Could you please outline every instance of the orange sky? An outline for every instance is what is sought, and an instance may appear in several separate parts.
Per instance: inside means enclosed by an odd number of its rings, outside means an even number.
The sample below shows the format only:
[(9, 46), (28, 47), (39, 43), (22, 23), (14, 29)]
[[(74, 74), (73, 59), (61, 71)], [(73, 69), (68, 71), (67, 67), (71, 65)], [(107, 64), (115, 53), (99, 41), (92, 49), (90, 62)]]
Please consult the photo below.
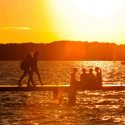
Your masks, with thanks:
[(125, 0), (0, 0), (0, 42), (3, 43), (15, 42), (13, 43), (22, 42), (51, 42), (57, 40), (74, 40), (89, 41), (114, 42), (118, 44), (124, 43), (125, 39), (125, 34), (124, 36), (125, 30)]

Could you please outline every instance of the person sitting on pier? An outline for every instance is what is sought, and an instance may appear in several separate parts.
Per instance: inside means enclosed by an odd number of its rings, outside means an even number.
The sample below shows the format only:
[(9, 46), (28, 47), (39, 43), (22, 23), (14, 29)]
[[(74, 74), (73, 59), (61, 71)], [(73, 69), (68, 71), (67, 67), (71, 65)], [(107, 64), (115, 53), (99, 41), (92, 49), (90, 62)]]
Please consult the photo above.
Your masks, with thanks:
[(79, 81), (76, 80), (77, 70), (77, 68), (73, 68), (71, 75), (71, 80), (70, 85), (71, 87), (78, 86), (79, 85)]
[(88, 87), (91, 88), (96, 87), (96, 78), (94, 72), (93, 74), (93, 69), (91, 68), (89, 69), (88, 78)]
[(82, 74), (80, 76), (80, 80), (82, 87), (87, 87), (88, 83), (88, 74), (86, 73), (86, 69), (84, 67), (82, 70)]
[(32, 75), (31, 70), (32, 57), (31, 54), (27, 54), (29, 55), (21, 62), (20, 67), (23, 71), (24, 72), (19, 81), (18, 84), (19, 87), (22, 86), (21, 82), (26, 75), (28, 74), (29, 78), (28, 79), (27, 86), (29, 87), (30, 86), (30, 82), (32, 82), (33, 86), (35, 86)]
[(97, 85), (101, 87), (102, 85), (102, 72), (100, 68), (99, 67), (95, 67), (96, 77), (96, 81)]

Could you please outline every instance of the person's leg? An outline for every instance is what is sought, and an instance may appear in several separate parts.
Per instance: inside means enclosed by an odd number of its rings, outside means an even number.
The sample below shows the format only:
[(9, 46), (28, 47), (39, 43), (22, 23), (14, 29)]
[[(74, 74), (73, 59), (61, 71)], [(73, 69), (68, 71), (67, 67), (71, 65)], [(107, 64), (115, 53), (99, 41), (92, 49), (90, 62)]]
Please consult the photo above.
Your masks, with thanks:
[(37, 68), (35, 71), (36, 75), (37, 73), (38, 79), (39, 80), (41, 85), (43, 85), (41, 79), (40, 74)]
[(33, 72), (32, 71), (28, 71), (29, 76), (27, 86), (30, 87), (30, 81), (35, 88), (35, 84), (33, 78)]
[(29, 76), (27, 84), (27, 87), (31, 87), (30, 86), (31, 79), (29, 74), (28, 73)]
[(18, 83), (18, 86), (22, 86), (21, 82), (24, 77), (25, 77), (27, 72), (25, 70), (24, 72), (20, 79)]

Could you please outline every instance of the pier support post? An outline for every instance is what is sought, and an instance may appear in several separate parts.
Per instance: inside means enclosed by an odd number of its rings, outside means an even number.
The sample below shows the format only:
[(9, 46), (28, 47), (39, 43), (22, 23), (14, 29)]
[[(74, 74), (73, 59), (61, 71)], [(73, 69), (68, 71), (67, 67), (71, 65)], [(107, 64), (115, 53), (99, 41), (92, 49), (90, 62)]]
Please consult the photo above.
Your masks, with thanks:
[(63, 102), (63, 90), (60, 88), (56, 88), (58, 89), (53, 90), (53, 102), (56, 104), (62, 104)]
[(76, 89), (71, 87), (69, 93), (69, 105), (72, 106), (76, 104), (76, 94), (77, 90)]

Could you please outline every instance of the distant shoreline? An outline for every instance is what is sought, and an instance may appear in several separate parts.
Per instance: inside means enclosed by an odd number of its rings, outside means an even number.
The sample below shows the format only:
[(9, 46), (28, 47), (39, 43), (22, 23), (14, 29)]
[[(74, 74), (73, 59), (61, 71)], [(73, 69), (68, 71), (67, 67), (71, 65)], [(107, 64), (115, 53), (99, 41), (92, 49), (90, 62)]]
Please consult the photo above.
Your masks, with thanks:
[(42, 60), (49, 61), (124, 61), (125, 59), (125, 45), (118, 45), (114, 43), (108, 43), (92, 42), (90, 43), (86, 41), (87, 42), (75, 41), (55, 41), (57, 42), (47, 43), (48, 44), (40, 43), (23, 43), (19, 44), (19, 43), (0, 44), (0, 59), (1, 61), (4, 60), (8, 61), (13, 60), (21, 60), (25, 58), (27, 54), (28, 54), (34, 51), (34, 50), (38, 50), (40, 54), (38, 60), (44, 61)]

